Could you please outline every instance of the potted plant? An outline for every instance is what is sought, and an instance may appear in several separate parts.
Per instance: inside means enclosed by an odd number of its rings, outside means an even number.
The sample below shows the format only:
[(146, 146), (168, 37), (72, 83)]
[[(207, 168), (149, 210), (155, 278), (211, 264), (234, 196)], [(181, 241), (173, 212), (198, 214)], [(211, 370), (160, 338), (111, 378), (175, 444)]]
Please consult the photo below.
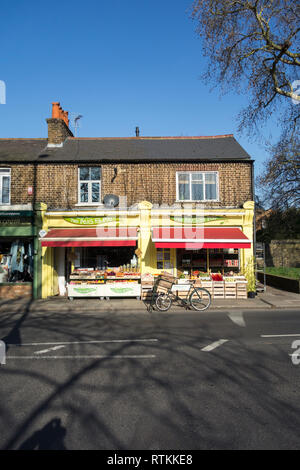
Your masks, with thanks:
[(252, 256), (248, 261), (245, 268), (244, 273), (245, 276), (247, 280), (247, 285), (248, 297), (251, 298), (255, 298), (256, 292), (256, 280), (254, 270), (254, 260)]

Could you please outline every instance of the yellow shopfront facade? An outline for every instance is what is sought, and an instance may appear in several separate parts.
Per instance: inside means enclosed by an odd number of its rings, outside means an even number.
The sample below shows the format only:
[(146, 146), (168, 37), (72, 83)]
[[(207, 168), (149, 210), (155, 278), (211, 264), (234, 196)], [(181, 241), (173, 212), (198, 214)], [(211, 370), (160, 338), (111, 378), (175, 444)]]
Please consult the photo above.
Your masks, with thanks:
[(251, 200), (238, 209), (208, 209), (191, 205), (154, 208), (150, 202), (144, 201), (133, 208), (115, 210), (102, 208), (96, 210), (62, 211), (44, 211), (40, 241), (42, 246), (42, 298), (57, 295), (66, 295), (73, 297), (69, 292), (81, 291), (81, 296), (102, 298), (114, 296), (125, 296), (140, 297), (142, 277), (147, 274), (155, 276), (166, 270), (178, 277), (199, 277), (216, 273), (228, 277), (238, 276), (248, 271), (248, 276), (253, 277), (253, 226), (254, 204)]

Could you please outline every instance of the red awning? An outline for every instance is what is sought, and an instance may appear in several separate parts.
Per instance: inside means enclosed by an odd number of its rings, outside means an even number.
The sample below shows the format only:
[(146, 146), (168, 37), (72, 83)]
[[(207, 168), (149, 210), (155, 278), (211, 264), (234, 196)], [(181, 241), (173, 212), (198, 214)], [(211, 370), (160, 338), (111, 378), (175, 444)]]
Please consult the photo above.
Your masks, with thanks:
[(137, 227), (110, 227), (108, 228), (98, 227), (96, 228), (61, 229), (54, 229), (49, 231), (46, 236), (40, 239), (42, 247), (82, 247), (105, 246), (136, 246), (137, 237)]
[(180, 248), (191, 249), (214, 248), (251, 248), (251, 241), (245, 236), (240, 228), (218, 227), (198, 227), (187, 226), (183, 227), (152, 227), (152, 240), (155, 244), (156, 248)]

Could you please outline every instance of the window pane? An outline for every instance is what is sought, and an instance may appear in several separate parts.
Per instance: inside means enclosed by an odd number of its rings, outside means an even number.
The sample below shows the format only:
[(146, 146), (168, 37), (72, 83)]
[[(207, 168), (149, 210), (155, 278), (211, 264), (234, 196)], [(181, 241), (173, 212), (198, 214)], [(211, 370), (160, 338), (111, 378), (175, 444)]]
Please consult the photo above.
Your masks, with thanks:
[(91, 177), (90, 179), (94, 181), (97, 180), (99, 181), (100, 179), (100, 168), (98, 167), (93, 167), (89, 170), (91, 170)]
[(205, 178), (205, 192), (206, 200), (212, 200), (217, 199), (217, 189), (216, 178), (216, 174), (207, 174)]
[(192, 181), (203, 181), (203, 173), (192, 173)]
[(182, 174), (182, 173), (178, 175), (178, 186), (179, 200), (189, 200), (190, 198), (190, 194), (189, 181), (190, 175), (188, 174)]
[(203, 188), (203, 183), (192, 182), (192, 200), (202, 200), (204, 199)]
[(2, 203), (9, 203), (9, 192), (10, 178), (6, 176), (2, 178)]
[(100, 187), (99, 183), (92, 183), (92, 202), (99, 202), (100, 200)]
[(87, 180), (91, 179), (89, 177), (89, 168), (87, 167), (81, 167), (80, 170), (80, 180)]
[(164, 253), (164, 260), (167, 261), (165, 260), (170, 260), (170, 250), (165, 250)]
[(80, 188), (80, 202), (88, 202), (88, 183), (81, 183)]

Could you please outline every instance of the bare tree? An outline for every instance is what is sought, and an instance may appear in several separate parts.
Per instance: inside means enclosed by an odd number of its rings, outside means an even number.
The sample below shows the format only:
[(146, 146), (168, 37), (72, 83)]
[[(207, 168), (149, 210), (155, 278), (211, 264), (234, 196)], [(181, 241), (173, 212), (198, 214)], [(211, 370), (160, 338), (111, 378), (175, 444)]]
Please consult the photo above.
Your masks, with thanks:
[[(300, 52), (299, 47), (300, 25), (300, 4), (291, 0), (195, 0), (192, 7), (192, 17), (197, 23), (197, 31), (203, 41), (203, 54), (208, 57), (208, 65), (202, 77), (209, 83), (215, 83), (222, 84), (223, 91), (235, 89), (240, 92), (246, 92), (250, 98), (250, 105), (240, 114), (240, 128), (246, 127), (251, 128), (261, 120), (267, 117), (281, 105), (282, 117), (284, 122), (294, 123), (300, 117), (300, 110), (293, 104), (300, 101), (295, 82), (300, 71)], [(287, 98), (283, 108), (282, 97)]]
[(263, 189), (265, 201), (270, 208), (285, 210), (291, 207), (300, 207), (300, 146), (298, 138), (291, 137), (287, 139), (282, 139), (278, 144), (271, 148), (271, 157), (266, 163), (265, 170), (263, 174), (258, 177), (258, 183)]
[(239, 113), (239, 131), (247, 131), (253, 135), (253, 131), (260, 132), (261, 126), (271, 115), (276, 113), (277, 121), (283, 131), (279, 142), (271, 148), (271, 158), (266, 164), (265, 173), (257, 180), (265, 190), (267, 199), (273, 206), (280, 207), (300, 204), (299, 193), (300, 170), (299, 166), (300, 80), (300, 3), (292, 0), (195, 0), (192, 6), (191, 16), (197, 23), (197, 31), (203, 42), (203, 53), (208, 59), (208, 64), (202, 76), (207, 83), (221, 85), (222, 92), (233, 91), (247, 94), (249, 98), (249, 105)]

